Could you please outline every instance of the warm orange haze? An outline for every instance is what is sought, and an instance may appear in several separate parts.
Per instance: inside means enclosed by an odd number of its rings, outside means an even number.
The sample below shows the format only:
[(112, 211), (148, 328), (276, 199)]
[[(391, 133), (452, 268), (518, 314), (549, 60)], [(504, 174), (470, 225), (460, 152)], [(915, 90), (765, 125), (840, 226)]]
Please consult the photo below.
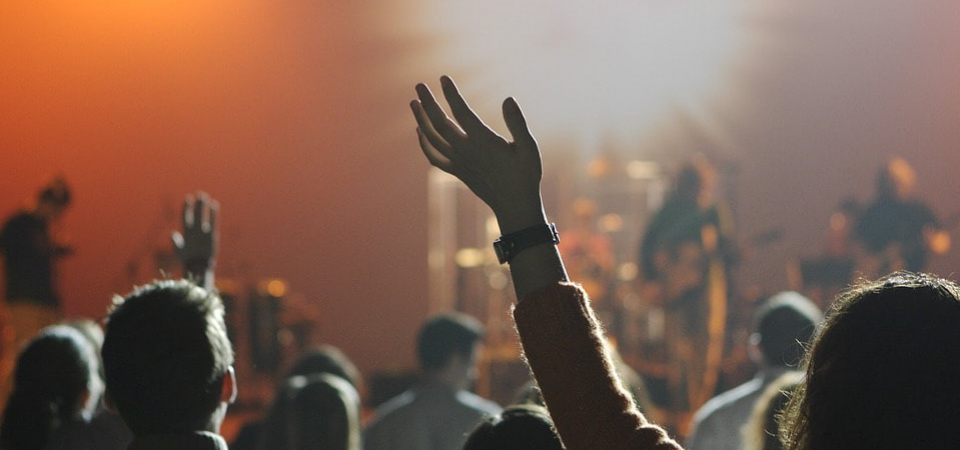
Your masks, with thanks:
[[(586, 191), (587, 166), (600, 155), (624, 167), (630, 160), (659, 163), (664, 182), (689, 155), (705, 153), (721, 166), (720, 192), (732, 211), (740, 241), (775, 228), (784, 236), (743, 259), (729, 277), (742, 291), (773, 292), (786, 288), (788, 262), (822, 253), (832, 213), (847, 198), (866, 204), (872, 199), (877, 171), (888, 158), (901, 155), (917, 171), (916, 192), (945, 223), (954, 244), (929, 260), (928, 269), (950, 279), (960, 263), (957, 228), (960, 156), (960, 2), (857, 0), (843, 3), (815, 0), (789, 5), (749, 0), (596, 2), (588, 4), (492, 1), (469, 4), (436, 0), (353, 2), (289, 0), (184, 1), (180, 0), (0, 2), (0, 218), (11, 216), (54, 175), (64, 175), (74, 192), (73, 206), (53, 231), (72, 243), (76, 253), (58, 264), (57, 279), (66, 316), (103, 317), (112, 296), (162, 275), (153, 271), (158, 250), (169, 249), (169, 232), (179, 225), (183, 194), (203, 189), (219, 201), (222, 215), (217, 277), (252, 291), (261, 281), (266, 291), (288, 293), (317, 313), (313, 340), (337, 345), (364, 372), (416, 369), (415, 331), (436, 306), (431, 303), (430, 235), (432, 190), (408, 106), (420, 81), (440, 95), (439, 75), (452, 75), (467, 99), (494, 130), (507, 135), (500, 108), (504, 97), (517, 97), (544, 154), (546, 208), (562, 235), (575, 226), (567, 208)], [(513, 295), (502, 272), (488, 281), (509, 295), (497, 307), (506, 310)], [(640, 228), (626, 230), (630, 258), (638, 256)]]

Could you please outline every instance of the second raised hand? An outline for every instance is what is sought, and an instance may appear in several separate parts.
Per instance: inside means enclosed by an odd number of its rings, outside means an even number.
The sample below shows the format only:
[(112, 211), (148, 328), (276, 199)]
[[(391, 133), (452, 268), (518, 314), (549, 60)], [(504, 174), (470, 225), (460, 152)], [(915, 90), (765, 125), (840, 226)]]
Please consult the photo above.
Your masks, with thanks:
[(217, 221), (219, 212), (219, 203), (209, 197), (206, 193), (198, 192), (196, 196), (188, 195), (184, 201), (182, 219), (182, 232), (176, 231), (172, 233), (172, 237), (175, 253), (183, 265), (188, 278), (192, 278), (200, 285), (207, 288), (213, 288), (213, 274), (219, 243), (219, 234)]
[(426, 84), (416, 85), (418, 100), (412, 101), (411, 106), (418, 125), (417, 130), (421, 148), (432, 165), (458, 178), (492, 209), (498, 220), (502, 233), (506, 234), (546, 222), (540, 192), (542, 173), (541, 155), (536, 141), (530, 132), (520, 107), (512, 97), (503, 102), (503, 118), (514, 140), (510, 142), (495, 132), (480, 119), (463, 98), (453, 80), (445, 76), (440, 79), (444, 95), (454, 117), (447, 116)]

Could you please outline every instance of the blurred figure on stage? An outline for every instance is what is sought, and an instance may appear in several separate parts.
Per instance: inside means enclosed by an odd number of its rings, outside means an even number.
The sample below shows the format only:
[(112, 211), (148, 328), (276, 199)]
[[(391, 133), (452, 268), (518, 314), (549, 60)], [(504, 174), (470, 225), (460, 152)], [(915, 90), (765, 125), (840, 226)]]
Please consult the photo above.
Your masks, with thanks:
[(789, 288), (802, 293), (817, 305), (822, 310), (826, 310), (839, 292), (847, 288), (856, 279), (855, 272), (857, 263), (854, 257), (856, 242), (855, 232), (863, 206), (855, 200), (849, 198), (842, 201), (831, 214), (826, 229), (825, 243), (822, 254), (816, 256), (799, 258), (789, 263), (787, 268)]
[(858, 270), (862, 275), (870, 278), (901, 270), (920, 272), (925, 271), (930, 254), (945, 254), (951, 246), (950, 234), (943, 229), (931, 207), (915, 197), (916, 173), (909, 163), (898, 157), (890, 160), (878, 175), (876, 199), (862, 212), (854, 233), (861, 248), (857, 250)]
[(585, 198), (577, 198), (572, 205), (572, 227), (564, 233), (564, 239), (557, 245), (564, 255), (569, 255), (566, 261), (566, 268), (572, 279), (578, 280), (591, 298), (592, 305), (604, 324), (608, 327), (615, 326), (612, 320), (615, 311), (612, 302), (612, 289), (615, 279), (615, 260), (612, 241), (609, 237), (598, 229), (599, 211), (598, 205), (593, 201)]
[(15, 214), (7, 220), (0, 231), (0, 252), (4, 257), (4, 273), (6, 284), (2, 348), (0, 358), (0, 398), (5, 398), (9, 390), (9, 383), (18, 350), (34, 335), (46, 326), (53, 324), (60, 318), (60, 298), (57, 291), (54, 266), (57, 259), (70, 255), (73, 250), (53, 237), (50, 229), (62, 216), (71, 203), (72, 193), (64, 178), (58, 177), (40, 190), (35, 204)]
[(665, 312), (665, 333), (670, 409), (676, 414), (675, 425), (681, 433), (685, 430), (692, 410), (714, 395), (724, 343), (728, 287), (727, 277), (729, 266), (736, 261), (737, 255), (730, 213), (715, 201), (716, 170), (704, 157), (696, 157), (684, 164), (677, 174), (672, 191), (661, 209), (656, 213), (647, 227), (641, 243), (640, 262), (642, 273), (641, 295), (648, 301), (659, 304)]

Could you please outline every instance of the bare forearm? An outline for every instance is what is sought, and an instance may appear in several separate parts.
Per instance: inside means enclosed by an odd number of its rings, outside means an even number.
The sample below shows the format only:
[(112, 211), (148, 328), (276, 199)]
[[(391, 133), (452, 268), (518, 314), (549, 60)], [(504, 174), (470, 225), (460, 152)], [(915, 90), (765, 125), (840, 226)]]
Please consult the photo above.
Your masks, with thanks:
[(558, 282), (568, 280), (562, 259), (556, 245), (550, 244), (541, 244), (524, 250), (517, 255), (510, 264), (510, 270), (518, 302), (528, 295)]
[[(518, 302), (526, 296), (556, 282), (567, 280), (567, 275), (560, 254), (556, 245), (549, 243), (545, 243), (527, 248), (518, 253), (509, 264)], [(500, 225), (501, 235), (505, 235), (534, 226), (548, 223), (542, 206), (538, 201), (526, 207), (502, 207), (495, 211)]]
[[(543, 388), (551, 414), (565, 419), (556, 421), (562, 437), (570, 449), (589, 448), (679, 448), (658, 428), (649, 426), (620, 388), (585, 295), (577, 285), (560, 283), (568, 279), (553, 235), (543, 240), (542, 227), (548, 223), (540, 196), (542, 166), (539, 148), (515, 99), (509, 98), (503, 102), (503, 117), (514, 141), (509, 141), (491, 130), (470, 108), (451, 79), (442, 77), (441, 85), (454, 118), (448, 116), (425, 84), (416, 85), (418, 100), (412, 102), (411, 107), (418, 126), (417, 133), (421, 149), (432, 165), (457, 177), (495, 212), (503, 238), (498, 255), (509, 263), (519, 304), (516, 308), (518, 329), (536, 377), (545, 381)], [(584, 378), (605, 380), (591, 387), (578, 382), (567, 385), (551, 375), (570, 371), (588, 375)], [(598, 414), (585, 413), (583, 406), (597, 399), (597, 390), (600, 397), (606, 399), (592, 409)], [(570, 348), (567, 344), (580, 346), (573, 361), (567, 358)], [(571, 362), (587, 364), (590, 370), (571, 369)], [(592, 436), (608, 436), (604, 442), (597, 442)]]

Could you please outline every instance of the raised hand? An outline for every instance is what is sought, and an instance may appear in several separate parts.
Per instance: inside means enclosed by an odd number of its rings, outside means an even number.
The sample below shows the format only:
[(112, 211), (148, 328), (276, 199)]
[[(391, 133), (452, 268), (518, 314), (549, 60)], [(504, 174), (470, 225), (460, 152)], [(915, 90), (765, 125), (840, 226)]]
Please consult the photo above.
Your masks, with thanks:
[[(514, 140), (510, 142), (493, 131), (471, 110), (450, 77), (441, 77), (441, 87), (455, 119), (448, 117), (425, 84), (419, 84), (416, 88), (419, 99), (412, 102), (411, 107), (418, 124), (418, 135), (421, 148), (431, 164), (463, 181), (472, 191), (492, 209), (498, 220), (502, 235), (547, 223), (540, 194), (542, 171), (541, 157), (537, 143), (528, 128), (523, 114), (515, 99), (509, 98), (503, 102), (503, 113), (506, 124)], [(544, 244), (528, 248), (516, 255), (509, 264), (518, 300), (533, 292), (558, 281), (566, 280), (566, 273), (556, 246)]]
[(213, 280), (212, 273), (215, 265), (219, 242), (219, 237), (217, 223), (219, 205), (217, 201), (212, 199), (205, 192), (198, 192), (196, 196), (188, 195), (184, 202), (182, 220), (182, 232), (174, 231), (172, 235), (174, 250), (178, 258), (184, 266), (187, 276), (196, 279), (201, 286), (212, 288)]
[(416, 89), (419, 99), (412, 102), (411, 106), (418, 125), (417, 131), (421, 148), (432, 165), (458, 178), (492, 209), (504, 234), (546, 222), (540, 192), (542, 173), (541, 155), (536, 141), (528, 129), (525, 118), (515, 99), (509, 98), (503, 102), (503, 113), (506, 124), (514, 140), (510, 142), (489, 128), (472, 110), (463, 98), (453, 80), (445, 76), (440, 79), (444, 96), (451, 109), (454, 119), (447, 116), (426, 84), (418, 84)]

